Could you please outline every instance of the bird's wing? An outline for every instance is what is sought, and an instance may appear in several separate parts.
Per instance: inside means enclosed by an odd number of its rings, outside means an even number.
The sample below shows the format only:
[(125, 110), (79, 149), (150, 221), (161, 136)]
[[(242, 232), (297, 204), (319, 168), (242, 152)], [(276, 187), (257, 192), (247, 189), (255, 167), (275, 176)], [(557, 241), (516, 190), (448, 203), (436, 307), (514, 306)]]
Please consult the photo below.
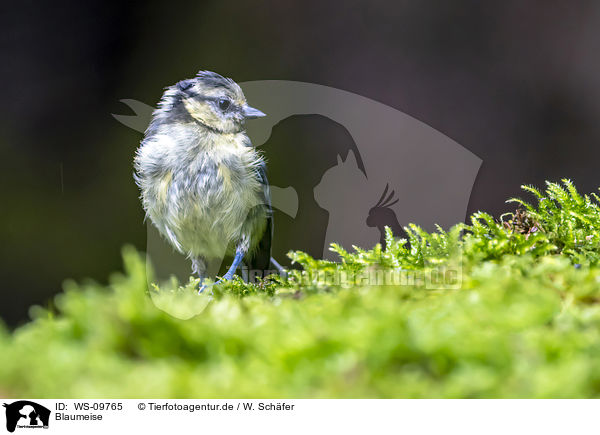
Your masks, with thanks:
[(271, 246), (273, 235), (273, 224), (272, 209), (270, 193), (270, 189), (266, 173), (266, 164), (262, 163), (258, 169), (258, 177), (263, 186), (264, 203), (267, 209), (267, 224), (265, 230), (253, 256), (250, 260), (248, 265), (250, 269), (265, 271), (270, 268)]

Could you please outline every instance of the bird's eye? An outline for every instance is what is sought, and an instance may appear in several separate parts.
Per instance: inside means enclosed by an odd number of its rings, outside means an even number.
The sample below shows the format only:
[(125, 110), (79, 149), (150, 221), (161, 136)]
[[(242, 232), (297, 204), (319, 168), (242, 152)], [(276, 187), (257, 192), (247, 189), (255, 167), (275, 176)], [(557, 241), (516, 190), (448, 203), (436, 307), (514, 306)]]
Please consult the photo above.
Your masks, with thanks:
[(231, 104), (229, 100), (227, 99), (219, 99), (218, 102), (219, 107), (222, 111), (226, 111), (230, 106)]

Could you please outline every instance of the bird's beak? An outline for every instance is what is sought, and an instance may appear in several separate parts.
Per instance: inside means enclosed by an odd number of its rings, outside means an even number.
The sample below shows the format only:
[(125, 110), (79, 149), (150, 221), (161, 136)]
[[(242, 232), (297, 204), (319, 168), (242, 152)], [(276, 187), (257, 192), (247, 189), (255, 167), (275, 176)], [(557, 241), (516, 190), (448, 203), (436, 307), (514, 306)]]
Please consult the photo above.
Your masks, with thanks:
[(266, 116), (266, 114), (259, 110), (249, 106), (247, 105), (243, 107), (243, 114), (245, 118), (249, 119), (258, 118)]

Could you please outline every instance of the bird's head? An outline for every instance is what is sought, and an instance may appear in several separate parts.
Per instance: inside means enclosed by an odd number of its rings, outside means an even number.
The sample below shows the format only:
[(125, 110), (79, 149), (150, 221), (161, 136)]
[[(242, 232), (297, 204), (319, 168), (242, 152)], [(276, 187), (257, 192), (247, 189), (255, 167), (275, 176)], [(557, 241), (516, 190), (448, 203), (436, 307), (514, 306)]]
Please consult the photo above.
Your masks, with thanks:
[(219, 133), (234, 133), (242, 131), (246, 119), (262, 117), (266, 115), (259, 110), (251, 107), (247, 104), (246, 99), (239, 85), (232, 80), (210, 71), (200, 71), (195, 78), (183, 80), (168, 89), (166, 95), (168, 94), (170, 100), (174, 100), (182, 105), (182, 109), (194, 120), (210, 130)]

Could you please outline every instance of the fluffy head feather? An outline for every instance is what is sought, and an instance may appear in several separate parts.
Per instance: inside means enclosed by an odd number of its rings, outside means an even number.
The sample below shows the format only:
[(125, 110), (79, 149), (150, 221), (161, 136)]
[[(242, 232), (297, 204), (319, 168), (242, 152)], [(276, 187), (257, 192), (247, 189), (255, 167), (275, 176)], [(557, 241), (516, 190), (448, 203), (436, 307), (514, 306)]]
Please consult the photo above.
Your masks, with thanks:
[(167, 88), (164, 93), (158, 108), (155, 112), (153, 121), (150, 128), (156, 123), (171, 122), (196, 122), (216, 133), (235, 133), (243, 130), (246, 117), (244, 111), (247, 106), (245, 97), (240, 87), (232, 80), (210, 71), (200, 71), (195, 78), (183, 80)]

